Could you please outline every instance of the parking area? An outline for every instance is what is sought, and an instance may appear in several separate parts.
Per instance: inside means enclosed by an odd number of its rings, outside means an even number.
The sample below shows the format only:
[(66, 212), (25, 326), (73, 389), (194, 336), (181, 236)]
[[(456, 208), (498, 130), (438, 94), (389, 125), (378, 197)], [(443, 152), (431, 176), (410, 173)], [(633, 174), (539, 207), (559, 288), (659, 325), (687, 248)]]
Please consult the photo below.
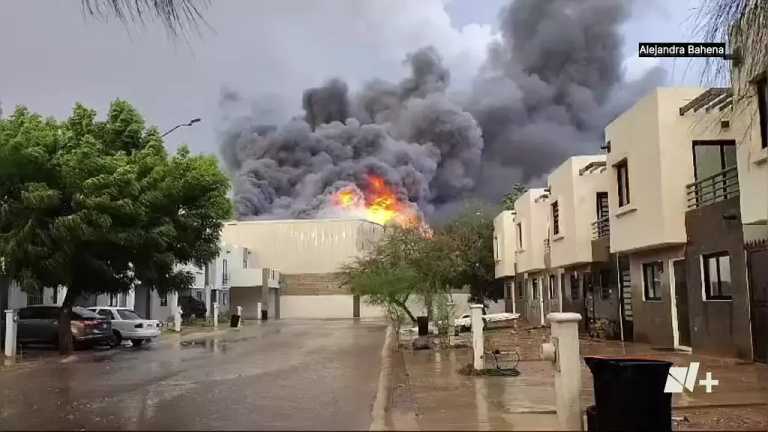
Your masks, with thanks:
[(381, 322), (337, 321), (281, 321), (252, 322), (243, 328), (200, 334), (163, 336), (157, 341), (136, 348), (126, 344), (116, 349), (79, 351), (69, 358), (51, 357), (30, 366), (0, 369), (0, 429), (100, 429), (328, 429), (368, 429), (371, 422), (371, 407), (376, 396), (386, 324)]

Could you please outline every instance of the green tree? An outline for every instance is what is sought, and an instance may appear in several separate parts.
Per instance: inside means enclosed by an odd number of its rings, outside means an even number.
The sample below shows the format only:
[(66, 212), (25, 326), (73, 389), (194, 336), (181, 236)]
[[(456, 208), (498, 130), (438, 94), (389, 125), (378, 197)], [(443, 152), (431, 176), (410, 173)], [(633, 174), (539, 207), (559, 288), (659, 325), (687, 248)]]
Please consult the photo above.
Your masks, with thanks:
[(512, 191), (506, 194), (503, 199), (502, 204), (504, 210), (514, 210), (514, 204), (516, 200), (526, 192), (528, 188), (524, 185), (520, 183), (515, 183), (512, 187)]
[(493, 255), (493, 214), (497, 213), (492, 209), (477, 203), (468, 205), (464, 212), (444, 226), (440, 228), (440, 235), (444, 237), (453, 256), (452, 263), (454, 267), (450, 275), (453, 287), (460, 288), (469, 287), (472, 301), (483, 302), (492, 293), (491, 289), (495, 281), (495, 263)]
[(61, 122), (34, 114), (21, 106), (8, 118), (0, 119), (0, 254), (4, 259), (6, 276), (15, 280), (27, 291), (62, 285), (68, 287), (59, 321), (59, 348), (62, 353), (71, 352), (70, 312), (77, 298), (83, 294), (124, 293), (139, 283), (163, 293), (187, 289), (192, 281), (192, 275), (178, 269), (178, 264), (207, 262), (218, 254), (218, 241), (223, 220), (231, 215), (231, 203), (227, 196), (229, 184), (213, 156), (193, 156), (184, 146), (172, 157), (165, 151), (158, 129), (146, 127), (140, 114), (127, 102), (113, 101), (105, 121), (97, 121), (96, 112), (78, 104), (68, 120)]

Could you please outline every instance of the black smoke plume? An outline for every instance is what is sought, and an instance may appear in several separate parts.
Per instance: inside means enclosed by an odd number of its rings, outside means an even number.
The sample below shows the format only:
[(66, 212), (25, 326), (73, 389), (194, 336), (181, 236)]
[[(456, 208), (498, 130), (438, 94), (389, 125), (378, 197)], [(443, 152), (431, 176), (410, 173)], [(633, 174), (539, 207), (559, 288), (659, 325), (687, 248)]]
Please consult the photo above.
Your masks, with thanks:
[[(620, 26), (629, 15), (630, 2), (595, 0), (514, 0), (501, 14), (501, 40), (489, 46), (487, 60), (476, 78), (471, 96), (460, 103), (447, 94), (451, 76), (433, 47), (420, 48), (406, 58), (411, 74), (399, 83), (374, 79), (357, 92), (351, 92), (341, 79), (332, 79), (323, 86), (306, 90), (302, 102), (304, 114), (281, 126), (266, 126), (258, 116), (246, 116), (230, 121), (222, 140), (222, 157), (233, 177), (235, 201), (238, 217), (312, 217), (333, 214), (334, 208), (328, 197), (340, 189), (353, 186), (363, 191), (370, 174), (384, 178), (402, 200), (412, 203), (427, 215), (456, 208), (456, 202), (477, 196), (496, 203), (514, 182), (534, 183), (570, 155), (599, 152), (604, 125), (665, 78), (661, 69), (654, 69), (637, 82), (622, 82)], [(227, 90), (222, 96), (222, 104), (240, 97)]]

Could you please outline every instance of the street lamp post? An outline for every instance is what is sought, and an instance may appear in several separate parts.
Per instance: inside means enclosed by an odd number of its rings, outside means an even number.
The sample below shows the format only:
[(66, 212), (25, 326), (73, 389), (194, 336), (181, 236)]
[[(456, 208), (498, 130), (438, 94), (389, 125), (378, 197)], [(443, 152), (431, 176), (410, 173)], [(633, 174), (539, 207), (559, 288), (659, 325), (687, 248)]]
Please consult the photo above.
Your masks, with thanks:
[(186, 123), (182, 123), (175, 126), (161, 135), (161, 137), (164, 137), (168, 135), (177, 129), (181, 127), (187, 127), (191, 126), (196, 123), (200, 122), (202, 120), (199, 118), (195, 118)]

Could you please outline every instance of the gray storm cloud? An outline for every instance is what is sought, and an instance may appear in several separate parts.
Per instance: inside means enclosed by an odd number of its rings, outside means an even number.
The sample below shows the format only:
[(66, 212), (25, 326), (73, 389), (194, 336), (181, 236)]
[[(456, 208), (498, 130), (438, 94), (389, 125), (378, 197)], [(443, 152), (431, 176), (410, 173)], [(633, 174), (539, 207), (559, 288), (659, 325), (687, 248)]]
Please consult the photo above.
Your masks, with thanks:
[[(331, 204), (328, 196), (349, 185), (365, 191), (370, 174), (382, 177), (401, 199), (411, 203), (429, 216), (444, 209), (456, 209), (456, 202), (473, 196), (496, 202), (517, 181), (534, 182), (571, 154), (599, 151), (604, 125), (665, 77), (660, 69), (655, 69), (636, 82), (622, 82), (620, 26), (629, 15), (630, 2), (608, 2), (601, 0), (514, 0), (501, 14), (501, 39), (488, 48), (488, 58), (476, 79), (470, 96), (459, 102), (447, 93), (451, 75), (432, 46), (416, 50), (405, 59), (411, 74), (397, 84), (375, 78), (355, 93), (339, 78), (328, 81), (324, 86), (305, 90), (302, 103), (305, 114), (277, 127), (257, 115), (232, 118), (222, 134), (222, 157), (233, 178), (236, 210), (239, 217), (310, 217), (326, 214)], [(229, 89), (221, 94), (223, 110), (241, 97)]]

